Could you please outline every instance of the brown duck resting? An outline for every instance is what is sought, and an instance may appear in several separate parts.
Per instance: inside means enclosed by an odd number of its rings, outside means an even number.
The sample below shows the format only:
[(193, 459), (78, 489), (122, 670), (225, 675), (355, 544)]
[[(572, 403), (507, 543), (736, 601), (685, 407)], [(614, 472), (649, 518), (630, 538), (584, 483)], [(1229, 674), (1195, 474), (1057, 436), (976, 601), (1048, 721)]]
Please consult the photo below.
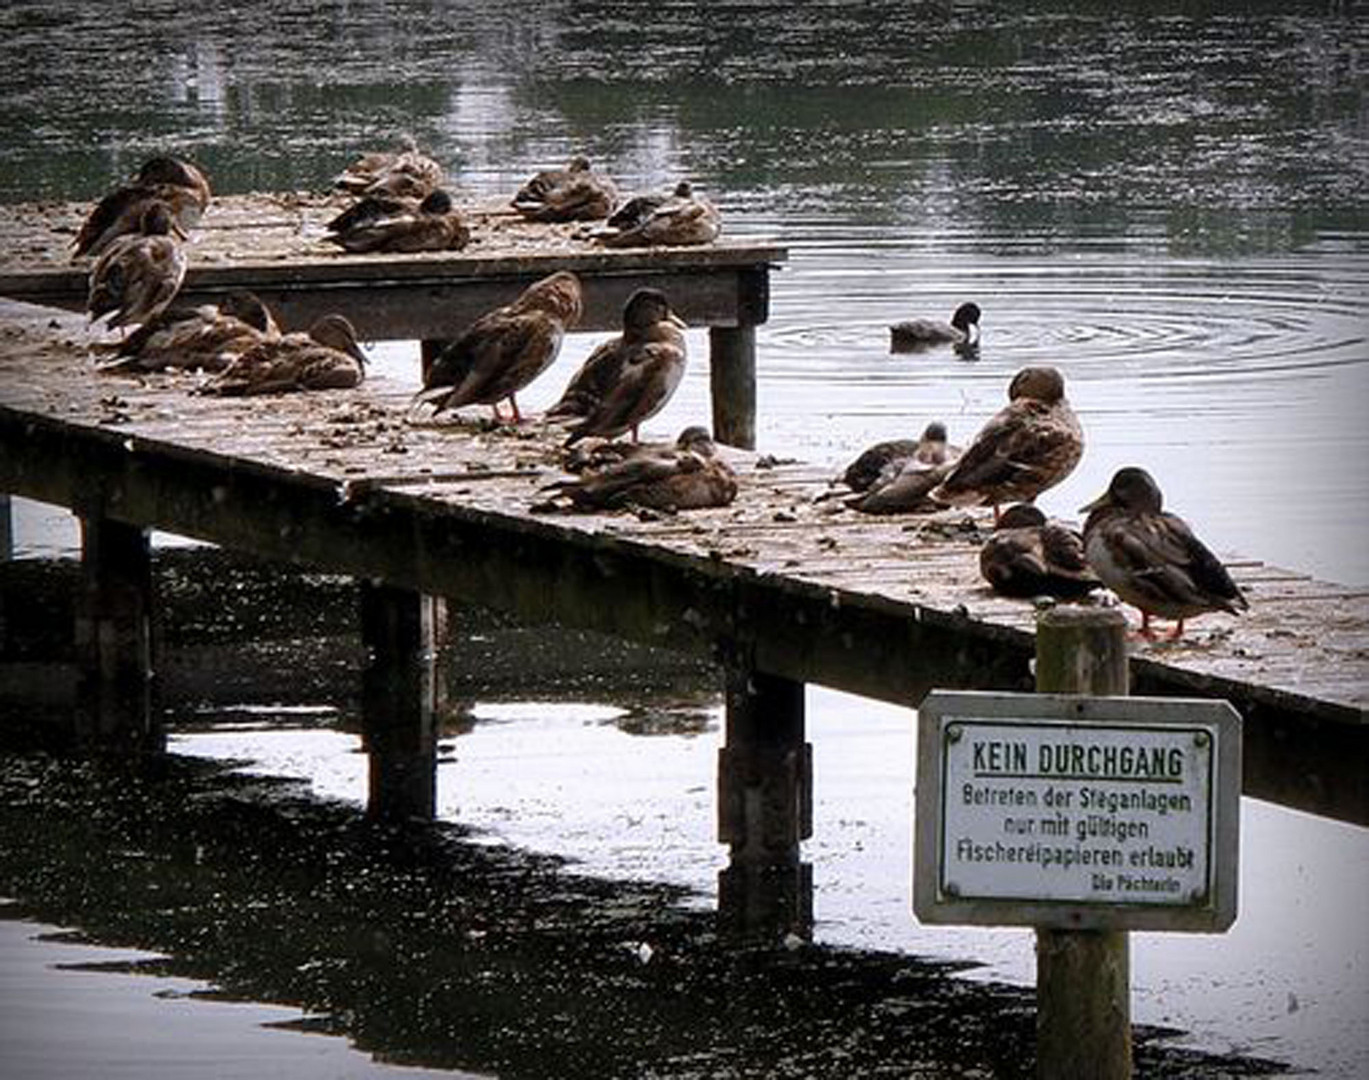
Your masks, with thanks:
[(105, 319), (109, 329), (150, 322), (171, 305), (185, 277), (188, 261), (181, 244), (172, 236), (173, 224), (170, 210), (162, 202), (152, 202), (144, 211), (139, 233), (116, 236), (97, 259), (89, 275), (87, 309), (90, 323)]
[(182, 369), (218, 372), (225, 369), (243, 353), (265, 340), (279, 335), (279, 328), (270, 312), (256, 295), (245, 291), (234, 291), (216, 305), (203, 305), (193, 308), (173, 305), (139, 328), (113, 350), (113, 358), (96, 367), (99, 372), (147, 372), (171, 369)]
[(543, 489), (550, 496), (532, 508), (539, 511), (565, 510), (612, 510), (631, 506), (655, 510), (672, 511), (727, 506), (737, 495), (737, 482), (734, 472), (719, 455), (707, 429), (692, 425), (684, 430), (671, 447), (649, 447), (641, 445), (601, 468), (585, 470), (580, 476), (552, 483)]
[(191, 163), (169, 156), (159, 156), (148, 160), (131, 181), (106, 194), (94, 207), (73, 241), (73, 258), (100, 255), (116, 237), (141, 233), (145, 214), (154, 202), (163, 205), (169, 213), (175, 234), (184, 240), (201, 218), (211, 199), (210, 185), (203, 171)]
[(1077, 465), (1083, 453), (1083, 431), (1065, 395), (1064, 377), (1053, 367), (1027, 367), (1016, 373), (1009, 387), (1009, 403), (980, 429), (951, 471), (931, 493), (933, 500), (956, 506), (992, 506), (997, 520), (999, 504), (1018, 501), (1032, 502), (1037, 495), (1063, 481)]
[(633, 197), (609, 217), (605, 228), (594, 235), (599, 242), (610, 247), (653, 246), (692, 246), (711, 243), (721, 232), (721, 214), (710, 201), (696, 194), (688, 181), (681, 181), (669, 195), (642, 195)]
[(1087, 560), (1101, 581), (1121, 599), (1142, 611), (1141, 637), (1152, 638), (1151, 617), (1177, 620), (1169, 640), (1181, 637), (1185, 620), (1207, 612), (1224, 611), (1235, 615), (1249, 609), (1248, 602), (1219, 559), (1199, 540), (1182, 518), (1164, 510), (1161, 489), (1149, 473), (1135, 466), (1118, 469), (1104, 494), (1081, 509), (1089, 513), (1082, 533)]
[(353, 253), (389, 252), (406, 253), (463, 249), (470, 240), (470, 227), (445, 190), (437, 189), (421, 200), (385, 195), (367, 196), (328, 223), (328, 240)]
[(598, 346), (575, 372), (560, 399), (546, 412), (548, 421), (574, 421), (566, 443), (567, 447), (591, 435), (610, 439), (628, 431), (637, 442), (639, 425), (663, 409), (681, 382), (687, 363), (685, 324), (674, 314), (664, 294), (653, 288), (636, 289), (624, 307), (622, 334)]
[(199, 388), (199, 393), (216, 396), (246, 396), (335, 389), (351, 389), (364, 380), (366, 358), (357, 341), (356, 332), (350, 320), (339, 314), (329, 314), (318, 319), (307, 332), (295, 332), (263, 339), (243, 353), (219, 374)]
[(616, 185), (606, 176), (594, 172), (587, 158), (577, 155), (563, 169), (545, 170), (536, 174), (519, 189), (512, 200), (513, 207), (526, 219), (547, 222), (559, 222), (606, 219), (614, 210), (618, 197)]
[(1061, 599), (1077, 599), (1102, 585), (1088, 566), (1082, 538), (1078, 531), (1059, 521), (1050, 520), (1034, 505), (1023, 503), (1013, 505), (1003, 512), (992, 534), (981, 547), (979, 557), (981, 575), (997, 593), (1008, 597), (1027, 598), (1046, 596)]
[(845, 499), (846, 506), (864, 513), (883, 515), (938, 509), (940, 505), (929, 498), (931, 492), (950, 470), (959, 456), (960, 448), (948, 444), (946, 426), (937, 420), (928, 424), (918, 440), (898, 439), (877, 443), (863, 451), (834, 482), (846, 487), (847, 493), (839, 491), (822, 495), (820, 500), (852, 492)]
[(542, 279), (525, 289), (514, 301), (481, 316), (437, 356), (426, 374), (424, 388), (415, 398), (415, 403), (431, 405), (437, 413), (471, 404), (490, 405), (496, 421), (503, 420), (498, 403), (508, 398), (513, 422), (522, 422), (515, 396), (556, 360), (566, 331), (578, 323), (582, 313), (581, 283), (571, 272), (562, 271)]
[(396, 150), (371, 152), (361, 156), (334, 179), (334, 187), (359, 196), (380, 196), (401, 197), (421, 200), (441, 186), (444, 179), (443, 169), (435, 160), (421, 152), (411, 136), (403, 135), (397, 141)]

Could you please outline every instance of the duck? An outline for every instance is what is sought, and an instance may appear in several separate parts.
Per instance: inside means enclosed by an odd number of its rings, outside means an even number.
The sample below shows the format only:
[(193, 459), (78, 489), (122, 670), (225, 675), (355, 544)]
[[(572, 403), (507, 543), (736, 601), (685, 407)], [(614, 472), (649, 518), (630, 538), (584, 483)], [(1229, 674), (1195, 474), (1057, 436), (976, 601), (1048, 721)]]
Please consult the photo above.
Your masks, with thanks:
[(328, 240), (352, 253), (462, 250), (470, 240), (470, 228), (445, 189), (438, 188), (420, 200), (386, 195), (369, 195), (327, 223)]
[(188, 261), (182, 246), (173, 236), (173, 223), (170, 209), (162, 202), (152, 202), (144, 210), (139, 233), (117, 236), (103, 251), (93, 266), (88, 279), (87, 312), (91, 324), (104, 318), (109, 329), (147, 323), (167, 308), (175, 298), (185, 278)]
[(679, 182), (669, 195), (646, 194), (633, 197), (609, 217), (605, 229), (595, 235), (600, 243), (609, 247), (654, 246), (690, 246), (711, 243), (721, 232), (721, 215), (713, 203), (695, 193), (689, 180)]
[(1204, 613), (1221, 611), (1236, 615), (1248, 610), (1250, 604), (1225, 567), (1181, 517), (1163, 509), (1163, 494), (1153, 476), (1143, 468), (1129, 465), (1116, 471), (1103, 494), (1080, 509), (1088, 514), (1082, 531), (1086, 559), (1100, 580), (1122, 600), (1141, 611), (1140, 637), (1155, 638), (1150, 623), (1153, 616), (1177, 621), (1168, 639), (1176, 642), (1182, 635), (1185, 621)]
[(571, 158), (564, 168), (538, 172), (519, 189), (512, 200), (512, 205), (525, 219), (544, 222), (561, 222), (606, 219), (613, 213), (618, 197), (616, 185), (608, 177), (594, 171), (585, 155), (578, 155)]
[(652, 510), (673, 511), (727, 506), (735, 499), (738, 490), (736, 476), (730, 466), (720, 457), (708, 430), (693, 424), (682, 431), (672, 447), (635, 447), (634, 451), (598, 469), (587, 470), (580, 476), (555, 482), (541, 489), (552, 494), (547, 500), (533, 507), (537, 510), (573, 509), (580, 510), (608, 510), (631, 506)]
[(508, 398), (513, 423), (523, 422), (515, 396), (556, 360), (566, 331), (579, 323), (583, 308), (580, 280), (571, 272), (559, 271), (528, 286), (513, 302), (484, 314), (436, 356), (424, 379), (424, 388), (414, 398), (415, 403), (432, 405), (436, 413), (470, 404), (490, 404), (497, 422), (504, 420), (498, 404)]
[(899, 439), (878, 442), (864, 451), (833, 481), (846, 489), (819, 495), (819, 501), (843, 494), (846, 507), (865, 513), (883, 515), (937, 509), (941, 506), (927, 497), (949, 471), (959, 455), (960, 448), (948, 444), (945, 423), (934, 421), (927, 425), (919, 440)]
[(1007, 508), (979, 552), (980, 574), (997, 594), (1015, 598), (1052, 597), (1058, 599), (1075, 599), (1101, 587), (1101, 581), (1090, 568), (1085, 556), (1083, 539), (1079, 531), (1062, 522), (1051, 520), (1037, 507), (1029, 503), (1018, 503)]
[(865, 492), (893, 467), (895, 471), (907, 460), (914, 459), (925, 465), (939, 465), (958, 456), (960, 448), (949, 446), (946, 425), (940, 421), (931, 421), (918, 439), (897, 439), (878, 442), (862, 451), (832, 483), (843, 485), (852, 492)]
[(1076, 467), (1083, 453), (1083, 431), (1066, 397), (1064, 377), (1057, 368), (1046, 366), (1029, 366), (1016, 373), (1009, 386), (1009, 403), (982, 427), (947, 475), (929, 497), (952, 506), (992, 506), (997, 521), (1000, 504), (1017, 501), (1032, 502), (1042, 492), (1062, 482)]
[(565, 446), (569, 447), (591, 435), (611, 439), (628, 431), (636, 444), (640, 425), (663, 408), (677, 389), (687, 364), (685, 324), (671, 309), (665, 294), (654, 288), (635, 289), (623, 309), (623, 334), (597, 346), (575, 373), (558, 401), (544, 414), (549, 422), (573, 420)]
[(981, 312), (977, 304), (965, 301), (956, 308), (948, 323), (926, 318), (917, 318), (890, 325), (891, 351), (898, 352), (918, 351), (940, 345), (949, 344), (956, 346), (958, 350), (973, 350), (978, 346), (980, 336), (979, 323)]
[(264, 340), (279, 336), (280, 331), (272, 314), (258, 296), (248, 291), (234, 291), (218, 303), (190, 307), (174, 304), (140, 327), (115, 349), (113, 359), (96, 366), (100, 373), (129, 371), (148, 372), (169, 369), (195, 369), (211, 372), (223, 371), (239, 356)]
[(398, 137), (396, 150), (367, 152), (345, 168), (334, 180), (334, 187), (358, 196), (384, 195), (422, 200), (444, 183), (444, 171), (436, 161), (421, 151), (412, 136), (405, 134)]
[(243, 396), (332, 389), (350, 389), (363, 382), (367, 359), (357, 340), (357, 334), (352, 322), (340, 313), (321, 315), (306, 332), (294, 332), (263, 339), (242, 353), (225, 369), (198, 389), (198, 393), (215, 396)]
[(168, 155), (160, 155), (147, 160), (131, 181), (106, 194), (92, 209), (73, 242), (73, 258), (98, 257), (116, 237), (140, 232), (147, 211), (153, 203), (162, 203), (169, 211), (177, 238), (186, 239), (208, 207), (211, 197), (210, 184), (204, 172), (192, 163)]

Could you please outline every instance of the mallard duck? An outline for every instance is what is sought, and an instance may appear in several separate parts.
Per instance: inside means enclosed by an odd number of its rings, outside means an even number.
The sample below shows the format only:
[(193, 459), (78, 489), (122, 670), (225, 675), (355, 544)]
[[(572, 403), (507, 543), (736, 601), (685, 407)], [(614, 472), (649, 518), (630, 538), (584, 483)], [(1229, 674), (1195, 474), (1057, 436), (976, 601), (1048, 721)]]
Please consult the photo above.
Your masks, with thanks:
[(547, 485), (543, 490), (552, 493), (549, 499), (533, 508), (540, 510), (571, 508), (585, 510), (613, 509), (629, 506), (668, 511), (724, 506), (730, 504), (737, 494), (737, 480), (732, 470), (720, 456), (706, 428), (691, 425), (682, 431), (675, 444), (670, 448), (637, 446), (632, 453), (600, 469), (588, 470), (578, 477)]
[(978, 346), (980, 309), (973, 301), (958, 305), (949, 323), (923, 318), (918, 318), (890, 325), (891, 352), (915, 351), (949, 343), (960, 349), (972, 349)]
[(685, 324), (673, 313), (664, 294), (653, 288), (636, 289), (623, 309), (624, 333), (598, 346), (575, 372), (560, 399), (547, 412), (546, 419), (555, 421), (578, 418), (570, 430), (567, 447), (590, 435), (612, 438), (629, 430), (636, 443), (640, 424), (661, 410), (678, 387), (687, 363)]
[(948, 446), (946, 426), (938, 420), (927, 424), (920, 439), (896, 439), (877, 442), (860, 453), (833, 482), (844, 485), (851, 492), (865, 492), (892, 468), (896, 471), (906, 460), (915, 459), (926, 465), (939, 465), (959, 455), (959, 448)]
[(608, 177), (594, 172), (587, 158), (576, 155), (564, 169), (547, 170), (537, 173), (519, 189), (512, 201), (513, 207), (526, 219), (547, 222), (606, 219), (613, 211), (618, 197), (616, 186)]
[(721, 227), (721, 217), (716, 207), (709, 201), (695, 194), (689, 181), (681, 181), (669, 195), (639, 195), (631, 199), (609, 217), (605, 230), (595, 235), (601, 243), (610, 247), (647, 246), (688, 246), (709, 243), (718, 237)]
[(566, 331), (577, 324), (583, 311), (580, 281), (570, 272), (560, 271), (527, 287), (517, 299), (480, 317), (437, 356), (426, 374), (424, 388), (415, 398), (415, 402), (433, 405), (437, 412), (470, 404), (489, 404), (497, 421), (502, 420), (498, 404), (507, 397), (515, 424), (522, 421), (515, 395), (554, 362)]
[(1123, 600), (1142, 611), (1141, 635), (1151, 639), (1150, 618), (1156, 616), (1177, 621), (1169, 640), (1181, 637), (1185, 620), (1205, 612), (1222, 611), (1237, 614), (1248, 609), (1248, 602), (1218, 558), (1197, 538), (1181, 517), (1162, 509), (1163, 496), (1154, 478), (1141, 467), (1125, 467), (1114, 473), (1106, 493), (1080, 509), (1088, 514), (1082, 533), (1087, 560), (1102, 582)]
[(133, 180), (104, 196), (92, 210), (73, 242), (74, 258), (100, 255), (117, 236), (140, 233), (146, 212), (153, 203), (162, 203), (170, 213), (174, 229), (180, 239), (185, 239), (207, 209), (211, 196), (209, 183), (204, 173), (191, 163), (170, 156), (158, 156), (147, 161)]
[(365, 374), (366, 356), (359, 346), (355, 329), (348, 318), (339, 314), (327, 314), (315, 321), (307, 332), (295, 332), (263, 339), (240, 355), (226, 369), (198, 389), (200, 393), (221, 396), (265, 395), (301, 391), (351, 388), (360, 384)]
[(1063, 599), (1077, 598), (1100, 586), (1101, 582), (1090, 569), (1085, 558), (1083, 540), (1078, 531), (1061, 522), (1047, 519), (1040, 509), (1029, 503), (1019, 503), (1004, 511), (992, 534), (979, 550), (980, 573), (994, 590), (1004, 596), (1024, 598), (1047, 596)]
[(110, 329), (148, 322), (169, 306), (178, 292), (186, 274), (188, 261), (180, 244), (173, 237), (171, 212), (165, 204), (155, 201), (145, 209), (138, 233), (115, 237), (95, 262), (89, 277), (87, 308), (90, 323), (105, 318)]
[(384, 195), (421, 200), (443, 185), (444, 175), (441, 166), (432, 158), (421, 152), (411, 136), (401, 135), (395, 150), (373, 152), (362, 155), (335, 178), (333, 186), (356, 195)]
[(1033, 501), (1037, 495), (1064, 480), (1073, 470), (1083, 454), (1083, 431), (1065, 395), (1063, 375), (1053, 367), (1026, 367), (1015, 375), (1009, 387), (1009, 403), (985, 424), (938, 487), (931, 494), (932, 499), (952, 505), (993, 505), (996, 521), (1000, 504), (1011, 501)]
[(368, 196), (329, 222), (327, 239), (353, 253), (461, 250), (470, 240), (470, 229), (445, 190), (437, 189), (419, 201), (389, 196)]
[(230, 293), (217, 305), (203, 305), (193, 308), (173, 305), (140, 327), (115, 349), (114, 358), (97, 366), (99, 372), (137, 371), (143, 372), (177, 368), (216, 372), (224, 370), (239, 356), (262, 341), (279, 335), (279, 329), (269, 310), (255, 294), (242, 291)]
[(839, 489), (818, 496), (819, 501), (842, 495), (847, 507), (866, 513), (883, 515), (934, 509), (938, 506), (927, 497), (950, 470), (961, 450), (948, 444), (945, 425), (937, 421), (928, 424), (920, 440), (898, 439), (876, 443), (861, 453), (833, 482)]

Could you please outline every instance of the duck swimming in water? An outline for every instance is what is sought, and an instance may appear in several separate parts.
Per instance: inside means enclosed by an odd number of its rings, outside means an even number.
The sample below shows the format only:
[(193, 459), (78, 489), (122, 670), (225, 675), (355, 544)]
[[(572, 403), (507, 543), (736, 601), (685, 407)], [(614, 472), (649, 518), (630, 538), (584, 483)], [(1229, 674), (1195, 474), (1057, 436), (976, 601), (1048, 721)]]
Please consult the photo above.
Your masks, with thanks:
[(597, 347), (574, 374), (560, 399), (546, 412), (549, 420), (576, 419), (565, 445), (569, 446), (590, 435), (611, 439), (630, 430), (633, 442), (637, 442), (639, 425), (663, 409), (681, 382), (687, 362), (685, 323), (674, 314), (663, 292), (652, 288), (636, 289), (623, 309), (623, 333)]
[(721, 507), (732, 503), (738, 490), (734, 472), (720, 456), (706, 428), (691, 425), (682, 431), (674, 445), (669, 448), (638, 446), (629, 454), (601, 468), (586, 470), (581, 476), (547, 485), (543, 490), (552, 493), (549, 499), (532, 507), (542, 511), (562, 509), (597, 510), (631, 506), (668, 511)]
[(721, 217), (716, 207), (708, 200), (697, 195), (688, 181), (681, 181), (669, 195), (639, 195), (631, 199), (609, 217), (605, 229), (595, 235), (599, 242), (609, 247), (652, 246), (689, 246), (709, 243), (716, 239), (721, 230)]
[(383, 252), (407, 253), (425, 251), (461, 250), (470, 241), (470, 229), (445, 190), (438, 188), (421, 200), (385, 195), (367, 196), (329, 222), (327, 239), (348, 251), (356, 253)]
[(119, 236), (110, 242), (96, 261), (89, 275), (87, 309), (90, 323), (105, 318), (109, 329), (150, 322), (171, 304), (180, 289), (188, 267), (188, 260), (179, 242), (172, 236), (173, 224), (170, 210), (162, 202), (153, 202), (145, 209), (138, 233)]
[(1141, 467), (1124, 467), (1115, 473), (1105, 493), (1081, 509), (1088, 513), (1082, 534), (1088, 562), (1103, 583), (1125, 602), (1137, 607), (1142, 613), (1141, 637), (1153, 638), (1149, 620), (1154, 616), (1178, 621), (1168, 639), (1177, 640), (1182, 634), (1185, 620), (1207, 612), (1222, 611), (1237, 614), (1248, 609), (1248, 602), (1219, 559), (1198, 539), (1181, 517), (1163, 510), (1163, 494), (1152, 476)]
[(606, 176), (594, 172), (587, 158), (577, 154), (563, 169), (545, 170), (536, 174), (519, 189), (511, 203), (525, 219), (546, 222), (607, 219), (613, 211), (618, 197), (616, 185)]
[(210, 185), (203, 171), (191, 163), (169, 156), (157, 156), (147, 161), (132, 180), (104, 196), (92, 210), (73, 242), (74, 258), (100, 255), (117, 236), (141, 233), (145, 214), (152, 204), (159, 203), (167, 207), (177, 238), (185, 239), (207, 209), (211, 196)]
[(959, 350), (974, 350), (979, 344), (979, 323), (981, 312), (977, 304), (969, 302), (960, 304), (952, 315), (949, 323), (925, 318), (917, 318), (890, 325), (891, 351), (897, 352), (917, 351), (951, 343)]
[(1078, 598), (1101, 586), (1101, 582), (1089, 568), (1084, 551), (1083, 539), (1077, 531), (1058, 521), (1048, 520), (1038, 507), (1020, 502), (1003, 512), (992, 534), (980, 549), (979, 560), (981, 575), (997, 593), (1005, 596), (1023, 598), (1046, 596), (1062, 599)]
[(984, 425), (944, 479), (931, 494), (932, 499), (951, 505), (993, 506), (996, 521), (1000, 504), (1016, 501), (1032, 502), (1040, 493), (1061, 482), (1074, 470), (1082, 455), (1084, 433), (1066, 397), (1063, 375), (1054, 367), (1029, 367), (1019, 370), (1009, 385), (1009, 403)]
[(140, 327), (115, 349), (113, 358), (97, 366), (99, 372), (147, 372), (174, 369), (202, 370), (208, 372), (222, 371), (241, 355), (262, 341), (279, 335), (279, 329), (271, 313), (256, 295), (245, 291), (231, 293), (217, 304), (190, 308), (174, 305)]
[(199, 393), (217, 396), (244, 396), (333, 389), (349, 389), (363, 382), (367, 360), (357, 341), (356, 331), (349, 319), (339, 314), (327, 314), (315, 321), (307, 332), (295, 332), (263, 339), (240, 355), (226, 369), (198, 389)]
[(490, 404), (496, 421), (502, 420), (498, 403), (508, 398), (514, 423), (522, 422), (515, 396), (556, 360), (565, 332), (577, 324), (583, 311), (580, 281), (571, 272), (561, 271), (542, 279), (525, 289), (513, 302), (484, 314), (438, 354), (425, 376), (424, 387), (414, 402), (433, 405), (437, 412), (472, 404)]

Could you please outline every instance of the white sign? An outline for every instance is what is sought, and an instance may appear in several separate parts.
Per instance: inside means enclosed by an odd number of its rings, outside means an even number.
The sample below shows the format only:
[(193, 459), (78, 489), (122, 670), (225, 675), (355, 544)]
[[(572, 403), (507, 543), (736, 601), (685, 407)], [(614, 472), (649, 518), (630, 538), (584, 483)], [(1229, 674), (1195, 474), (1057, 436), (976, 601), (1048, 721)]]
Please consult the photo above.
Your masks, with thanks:
[(1166, 929), (1222, 929), (1233, 920), (1239, 788), (1239, 715), (1225, 702), (1162, 699), (936, 693), (923, 704), (920, 721), (915, 909), (923, 921)]

